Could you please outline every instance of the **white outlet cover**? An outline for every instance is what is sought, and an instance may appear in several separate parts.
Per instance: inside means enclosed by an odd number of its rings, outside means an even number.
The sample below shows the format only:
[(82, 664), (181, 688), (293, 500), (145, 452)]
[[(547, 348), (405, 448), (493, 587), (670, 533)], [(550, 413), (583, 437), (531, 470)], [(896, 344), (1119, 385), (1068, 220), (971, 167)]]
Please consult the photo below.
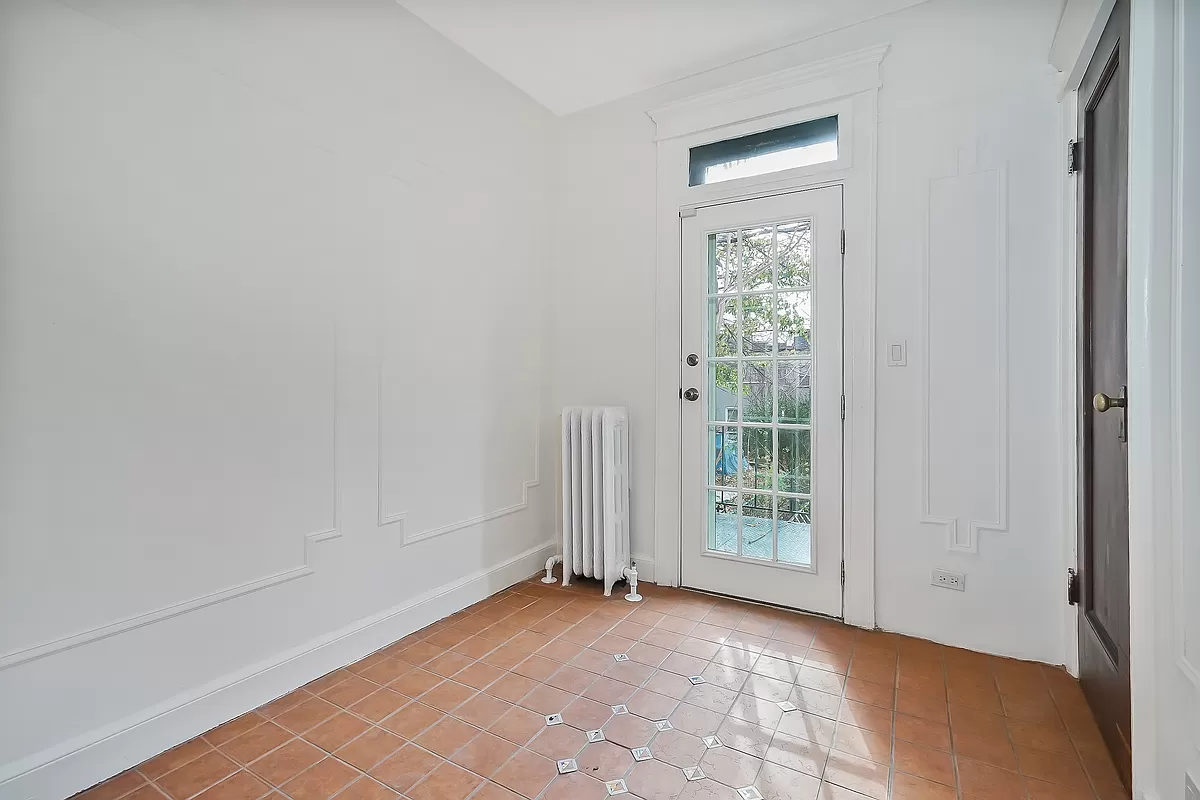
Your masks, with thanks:
[(887, 349), (887, 365), (890, 367), (903, 367), (907, 365), (907, 346), (905, 340), (893, 340), (888, 342)]
[(934, 569), (931, 574), (931, 585), (957, 591), (965, 591), (965, 574), (957, 573), (942, 569)]

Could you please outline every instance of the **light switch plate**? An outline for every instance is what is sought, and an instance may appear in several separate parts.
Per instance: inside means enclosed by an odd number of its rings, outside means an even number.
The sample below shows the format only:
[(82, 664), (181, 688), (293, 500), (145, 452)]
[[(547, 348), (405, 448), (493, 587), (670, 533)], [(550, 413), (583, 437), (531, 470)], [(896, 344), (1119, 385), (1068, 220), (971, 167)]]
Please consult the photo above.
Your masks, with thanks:
[(903, 367), (907, 365), (907, 346), (905, 340), (894, 340), (888, 342), (887, 349), (887, 365), (890, 367)]

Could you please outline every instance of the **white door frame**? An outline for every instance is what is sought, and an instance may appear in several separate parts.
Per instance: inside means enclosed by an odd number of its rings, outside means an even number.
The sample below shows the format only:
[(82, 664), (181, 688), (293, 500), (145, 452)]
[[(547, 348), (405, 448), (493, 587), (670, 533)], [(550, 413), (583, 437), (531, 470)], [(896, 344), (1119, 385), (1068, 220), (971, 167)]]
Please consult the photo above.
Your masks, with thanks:
[[(1060, 91), (1062, 172), (1060, 245), (1062, 261), (1058, 328), (1059, 418), (1059, 440), (1063, 534), (1061, 567), (1065, 582), (1068, 569), (1078, 569), (1078, 385), (1077, 331), (1078, 323), (1078, 280), (1076, 210), (1077, 205), (1076, 176), (1067, 172), (1066, 155), (1068, 142), (1077, 138), (1078, 88), (1116, 1), (1070, 0), (1051, 47), (1050, 61), (1063, 75)], [(1079, 675), (1077, 606), (1063, 602), (1061, 616), (1062, 663), (1073, 676)]]
[[(662, 585), (679, 586), (681, 543), (681, 307), (681, 215), (700, 206), (835, 184), (843, 187), (846, 239), (844, 299), (846, 417), (844, 431), (844, 619), (852, 625), (875, 627), (874, 512), (875, 330), (877, 95), (881, 83), (880, 66), (888, 47), (880, 45), (761, 77), (648, 112), (658, 128), (658, 251), (656, 274), (655, 580)], [(698, 145), (832, 115), (839, 116), (839, 158), (834, 162), (710, 185), (688, 186), (688, 149)]]
[[(1131, 4), (1129, 244), (1129, 367), (1130, 411), (1130, 625), (1134, 796), (1146, 800), (1181, 795), (1181, 767), (1200, 764), (1200, 650), (1184, 627), (1185, 589), (1190, 579), (1182, 553), (1183, 537), (1197, 529), (1197, 519), (1187, 517), (1181, 501), (1197, 469), (1197, 458), (1183, 446), (1185, 413), (1195, 403), (1182, 392), (1200, 379), (1183, 358), (1183, 270), (1196, 268), (1185, 252), (1183, 195), (1176, 173), (1185, 144), (1178, 110), (1184, 107), (1181, 79), (1184, 73), (1185, 0), (1133, 0)], [(1063, 179), (1063, 272), (1060, 326), (1064, 545), (1065, 566), (1076, 567), (1077, 415), (1075, 181)], [(1076, 136), (1077, 86), (1114, 3), (1070, 0), (1063, 20), (1073, 19), (1073, 31), (1057, 33), (1053, 53), (1059, 53), (1063, 80), (1063, 145)], [(1078, 675), (1077, 608), (1064, 604), (1064, 663)]]

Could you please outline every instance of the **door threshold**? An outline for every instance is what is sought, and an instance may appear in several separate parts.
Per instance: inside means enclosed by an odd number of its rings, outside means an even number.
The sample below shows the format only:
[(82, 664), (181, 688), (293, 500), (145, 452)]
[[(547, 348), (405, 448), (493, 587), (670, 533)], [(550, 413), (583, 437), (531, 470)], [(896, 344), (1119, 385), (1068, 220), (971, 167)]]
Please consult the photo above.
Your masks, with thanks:
[(810, 616), (820, 619), (840, 622), (844, 623), (844, 618), (782, 605), (770, 603), (723, 593), (680, 585), (678, 588), (685, 591), (717, 598), (731, 600), (750, 605), (773, 609), (806, 616)]

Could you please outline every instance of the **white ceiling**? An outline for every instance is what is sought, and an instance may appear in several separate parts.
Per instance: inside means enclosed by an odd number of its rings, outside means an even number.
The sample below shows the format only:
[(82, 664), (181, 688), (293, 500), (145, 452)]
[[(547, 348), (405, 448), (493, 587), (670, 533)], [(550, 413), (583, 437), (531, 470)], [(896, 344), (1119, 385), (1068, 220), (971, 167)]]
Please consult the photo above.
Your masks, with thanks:
[(917, 4), (925, 0), (398, 0), (401, 5), (557, 114), (565, 114), (625, 96), (819, 34)]

